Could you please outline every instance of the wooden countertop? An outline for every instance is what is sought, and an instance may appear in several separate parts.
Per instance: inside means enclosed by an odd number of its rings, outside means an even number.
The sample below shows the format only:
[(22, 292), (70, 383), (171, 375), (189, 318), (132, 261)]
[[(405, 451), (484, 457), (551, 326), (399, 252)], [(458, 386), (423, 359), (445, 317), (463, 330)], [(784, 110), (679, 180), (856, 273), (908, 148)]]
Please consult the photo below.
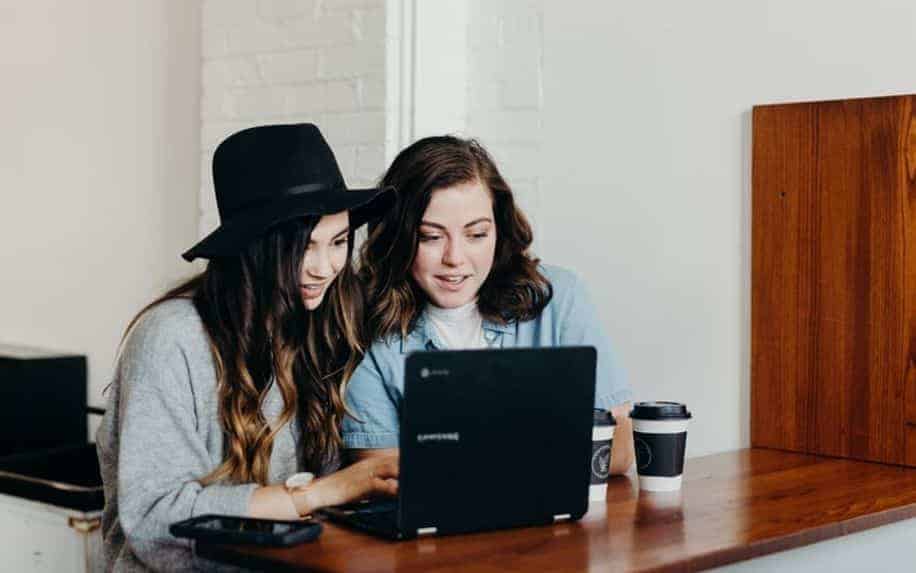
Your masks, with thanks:
[(683, 489), (679, 494), (639, 493), (635, 476), (613, 477), (609, 486), (607, 503), (593, 503), (581, 522), (470, 535), (389, 542), (328, 523), (320, 540), (289, 549), (276, 549), (198, 544), (198, 553), (203, 557), (263, 568), (361, 572), (376, 571), (620, 571), (660, 572), (701, 570), (817, 542), (916, 516), (916, 469), (762, 449), (748, 449), (687, 460)]

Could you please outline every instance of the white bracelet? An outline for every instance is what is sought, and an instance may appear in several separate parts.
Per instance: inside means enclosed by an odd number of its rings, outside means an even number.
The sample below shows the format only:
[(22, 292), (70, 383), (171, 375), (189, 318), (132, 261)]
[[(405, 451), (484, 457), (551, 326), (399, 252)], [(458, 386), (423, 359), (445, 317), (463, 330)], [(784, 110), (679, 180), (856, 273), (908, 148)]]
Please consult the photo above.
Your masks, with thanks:
[(310, 472), (300, 472), (293, 475), (286, 479), (285, 486), (288, 490), (304, 487), (306, 486), (314, 480), (314, 474)]

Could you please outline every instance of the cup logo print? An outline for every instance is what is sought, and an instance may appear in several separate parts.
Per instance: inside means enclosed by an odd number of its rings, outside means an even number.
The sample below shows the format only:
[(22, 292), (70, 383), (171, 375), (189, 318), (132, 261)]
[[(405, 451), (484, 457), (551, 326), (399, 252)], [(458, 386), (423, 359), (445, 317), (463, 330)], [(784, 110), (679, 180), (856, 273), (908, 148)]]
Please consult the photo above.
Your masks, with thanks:
[(611, 446), (606, 444), (601, 446), (593, 452), (591, 463), (592, 472), (595, 477), (601, 480), (607, 479), (609, 475), (609, 468), (611, 453)]
[(646, 469), (651, 464), (653, 456), (651, 448), (647, 442), (641, 438), (635, 438), (635, 445), (637, 464), (638, 469)]

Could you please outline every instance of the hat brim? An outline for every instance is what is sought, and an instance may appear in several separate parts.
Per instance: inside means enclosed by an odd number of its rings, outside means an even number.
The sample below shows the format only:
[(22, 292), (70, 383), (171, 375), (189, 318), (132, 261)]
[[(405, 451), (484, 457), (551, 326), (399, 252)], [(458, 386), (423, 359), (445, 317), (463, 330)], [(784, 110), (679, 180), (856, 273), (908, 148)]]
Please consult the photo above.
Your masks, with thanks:
[(312, 215), (327, 215), (345, 211), (350, 212), (350, 227), (353, 231), (373, 219), (382, 215), (395, 203), (395, 192), (393, 187), (345, 190), (333, 189), (284, 197), (256, 209), (244, 212), (223, 223), (181, 256), (190, 262), (197, 258), (209, 258), (235, 255), (251, 242), (265, 234), (271, 227), (294, 218)]

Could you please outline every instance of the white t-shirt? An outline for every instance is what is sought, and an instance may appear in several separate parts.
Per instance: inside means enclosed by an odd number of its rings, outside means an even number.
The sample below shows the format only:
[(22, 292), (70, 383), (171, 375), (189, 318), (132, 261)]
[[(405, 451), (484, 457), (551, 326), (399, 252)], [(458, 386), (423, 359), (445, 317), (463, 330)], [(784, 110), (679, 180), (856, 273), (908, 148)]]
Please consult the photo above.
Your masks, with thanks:
[(487, 348), (487, 343), (484, 335), (482, 318), (475, 299), (461, 307), (453, 308), (440, 308), (428, 303), (426, 311), (426, 318), (441, 342), (446, 348), (454, 350)]

